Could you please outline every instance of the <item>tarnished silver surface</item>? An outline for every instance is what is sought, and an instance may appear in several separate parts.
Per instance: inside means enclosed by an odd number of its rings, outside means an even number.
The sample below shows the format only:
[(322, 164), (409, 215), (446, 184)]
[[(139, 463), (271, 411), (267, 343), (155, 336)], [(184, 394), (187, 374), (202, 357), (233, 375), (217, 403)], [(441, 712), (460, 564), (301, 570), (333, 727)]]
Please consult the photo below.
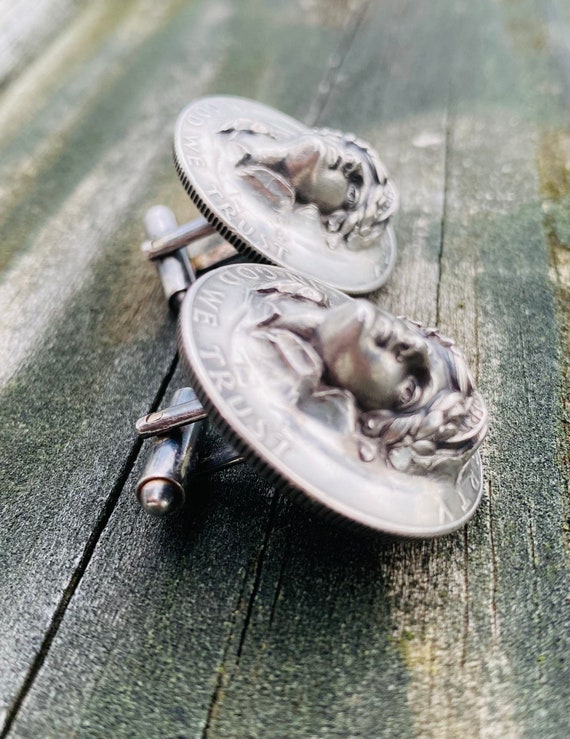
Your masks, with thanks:
[[(137, 484), (137, 498), (144, 509), (152, 515), (160, 517), (171, 513), (184, 505), (186, 494), (185, 484), (187, 475), (202, 428), (202, 420), (179, 427), (165, 428), (165, 432), (155, 438), (140, 479)], [(187, 404), (197, 405), (197, 399), (192, 388), (185, 387), (177, 390), (172, 400), (174, 407)]]
[(256, 102), (236, 97), (218, 96), (198, 99), (185, 108), (177, 121), (174, 146), (177, 170), (188, 192), (203, 214), (232, 244), (255, 260), (265, 260), (319, 279), (341, 290), (354, 294), (368, 293), (384, 284), (394, 267), (396, 245), (393, 230), (388, 221), (398, 206), (398, 194), (376, 152), (364, 142), (351, 135), (325, 129), (312, 129), (284, 114)]
[(474, 386), (464, 358), (451, 341), (408, 320), (396, 318), (361, 299), (356, 300), (313, 280), (283, 269), (261, 265), (232, 265), (203, 276), (190, 290), (180, 310), (180, 335), (182, 350), (188, 362), (195, 391), (213, 419), (225, 430), (232, 444), (260, 466), (270, 479), (306, 496), (309, 501), (366, 526), (400, 535), (437, 536), (459, 527), (469, 519), (481, 498), (482, 470), (477, 449), (487, 429), (487, 414), (482, 398)]
[[(164, 293), (171, 309), (177, 311), (183, 299), (188, 287), (195, 279), (195, 273), (187, 253), (182, 249), (164, 256), (155, 259), (154, 263), (161, 281)], [(145, 230), (149, 239), (159, 239), (165, 235), (177, 229), (177, 222), (173, 211), (165, 206), (157, 205), (147, 211), (145, 215)]]

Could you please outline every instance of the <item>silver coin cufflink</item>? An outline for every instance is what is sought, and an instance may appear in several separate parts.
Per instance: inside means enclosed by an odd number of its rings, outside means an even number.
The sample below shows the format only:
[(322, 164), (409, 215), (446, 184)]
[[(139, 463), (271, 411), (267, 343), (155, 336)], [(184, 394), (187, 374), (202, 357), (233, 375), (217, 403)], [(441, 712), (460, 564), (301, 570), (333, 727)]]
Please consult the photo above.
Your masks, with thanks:
[[(488, 428), (487, 412), (462, 355), (452, 341), (405, 318), (394, 317), (365, 300), (347, 297), (374, 289), (386, 280), (395, 257), (395, 241), (389, 220), (397, 205), (397, 195), (376, 155), (364, 143), (341, 134), (312, 130), (265, 106), (237, 98), (219, 97), (200, 99), (181, 112), (176, 129), (175, 155), (178, 172), (204, 217), (179, 228), (171, 210), (157, 205), (146, 214), (143, 252), (155, 262), (170, 306), (179, 313), (180, 349), (194, 387), (177, 390), (169, 406), (139, 419), (136, 430), (144, 437), (154, 437), (152, 449), (136, 491), (143, 508), (155, 516), (169, 513), (183, 505), (187, 489), (201, 475), (245, 460), (298, 501), (333, 519), (398, 535), (424, 537), (441, 535), (460, 527), (473, 515), (482, 495), (482, 469), (478, 448)], [(193, 245), (216, 231), (246, 256), (264, 264), (246, 263), (218, 266), (237, 252), (225, 245), (192, 254)], [(214, 451), (200, 452), (199, 438), (209, 417), (227, 442)], [(350, 271), (343, 260), (364, 255), (369, 262)], [(320, 261), (309, 253), (314, 243), (328, 255)], [(341, 151), (340, 140), (358, 148), (359, 156)], [(210, 271), (196, 281), (196, 271)], [(373, 163), (364, 169), (365, 154)]]
[[(364, 299), (356, 299), (288, 270), (260, 264), (233, 264), (204, 274), (191, 288), (180, 309), (180, 347), (196, 394), (187, 387), (174, 406), (140, 420), (141, 432), (162, 431), (155, 444), (164, 446), (163, 457), (171, 461), (195, 442), (200, 424), (207, 415), (229, 443), (224, 457), (217, 460), (220, 465), (247, 460), (276, 487), (326, 516), (397, 535), (427, 537), (445, 534), (463, 525), (474, 513), (482, 494), (482, 470), (478, 448), (486, 433), (488, 418), (482, 397), (476, 389), (464, 357), (452, 341), (405, 318), (394, 317)], [(169, 509), (169, 495), (157, 482), (156, 472), (142, 477), (138, 496), (146, 495), (146, 508)], [(169, 488), (175, 501), (184, 492)], [(182, 487), (187, 471), (182, 469), (178, 484)]]
[(390, 221), (398, 206), (398, 193), (377, 153), (368, 144), (352, 135), (322, 128), (310, 128), (286, 115), (254, 101), (230, 96), (213, 96), (195, 100), (181, 112), (175, 127), (174, 154), (177, 173), (203, 217), (143, 244), (143, 252), (151, 259), (164, 257), (216, 231), (228, 242), (253, 261), (270, 263), (300, 272), (350, 294), (366, 294), (382, 286), (391, 274), (396, 258), (396, 241)]

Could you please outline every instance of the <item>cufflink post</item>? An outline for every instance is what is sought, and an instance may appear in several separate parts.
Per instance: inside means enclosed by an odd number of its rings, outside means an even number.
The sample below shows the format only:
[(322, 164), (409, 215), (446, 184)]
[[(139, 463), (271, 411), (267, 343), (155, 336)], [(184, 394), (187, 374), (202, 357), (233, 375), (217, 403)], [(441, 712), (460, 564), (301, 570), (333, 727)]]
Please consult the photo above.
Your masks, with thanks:
[[(191, 469), (195, 474), (208, 473), (244, 461), (228, 444), (216, 453), (197, 460), (195, 451), (207, 413), (191, 388), (185, 387), (175, 391), (170, 406), (142, 417), (136, 423), (137, 431), (142, 438), (154, 437), (142, 475), (137, 484), (137, 497), (143, 509), (152, 515), (161, 517), (183, 507), (185, 500), (185, 481)], [(180, 227), (172, 210), (164, 205), (155, 205), (147, 211), (144, 222), (147, 239), (141, 246), (143, 253), (154, 262), (170, 308), (177, 314), (188, 288), (196, 280), (195, 263), (197, 270), (203, 270), (235, 255), (235, 250), (228, 244), (223, 244), (191, 259), (186, 247), (216, 231), (202, 216)]]
[[(171, 309), (177, 312), (188, 287), (195, 281), (196, 277), (188, 255), (184, 249), (178, 247), (178, 250), (170, 252), (163, 256), (157, 256), (154, 262), (163, 287), (164, 293)], [(161, 205), (157, 205), (149, 209), (145, 216), (144, 223), (147, 236), (152, 240), (159, 240), (166, 235), (176, 230), (178, 226), (175, 216), (171, 209)], [(142, 247), (150, 242), (144, 242)]]
[[(151, 223), (156, 219), (160, 219), (165, 228), (158, 230), (146, 229), (150, 239), (142, 243), (141, 250), (145, 256), (152, 260), (170, 255), (191, 244), (192, 242), (215, 233), (215, 229), (205, 218), (201, 216), (179, 227), (171, 211), (164, 206), (156, 206), (147, 212), (147, 218), (151, 218)], [(173, 216), (167, 215), (167, 211)]]
[[(200, 435), (202, 424), (199, 418), (205, 418), (205, 412), (192, 423), (169, 425), (166, 420), (170, 409), (170, 419), (174, 416), (173, 410), (180, 404), (187, 406), (198, 402), (192, 389), (187, 387), (176, 391), (172, 400), (173, 405), (165, 411), (152, 414), (139, 421), (145, 421), (155, 415), (154, 425), (150, 424), (158, 434), (154, 440), (145, 467), (137, 485), (137, 497), (142, 507), (149, 513), (155, 516), (163, 516), (176, 510), (183, 506), (185, 501), (185, 493), (184, 482)], [(145, 435), (148, 435), (149, 424), (147, 423)]]
[(216, 230), (202, 215), (180, 227), (172, 210), (164, 205), (155, 205), (147, 211), (144, 221), (147, 238), (141, 245), (141, 250), (146, 257), (155, 263), (165, 294), (171, 308), (177, 312), (186, 291), (196, 278), (196, 272), (206, 270), (226, 260), (236, 256), (237, 252), (228, 242), (223, 242), (206, 250), (190, 254), (188, 248), (196, 242), (214, 234)]
[(213, 472), (243, 462), (243, 458), (228, 444), (213, 454), (198, 458), (196, 454), (197, 447), (207, 414), (191, 387), (184, 387), (175, 392), (170, 406), (141, 418), (136, 423), (137, 432), (144, 438), (154, 437), (145, 467), (137, 485), (137, 498), (145, 511), (154, 516), (161, 517), (177, 510), (184, 505), (186, 497), (185, 489), (188, 477)]

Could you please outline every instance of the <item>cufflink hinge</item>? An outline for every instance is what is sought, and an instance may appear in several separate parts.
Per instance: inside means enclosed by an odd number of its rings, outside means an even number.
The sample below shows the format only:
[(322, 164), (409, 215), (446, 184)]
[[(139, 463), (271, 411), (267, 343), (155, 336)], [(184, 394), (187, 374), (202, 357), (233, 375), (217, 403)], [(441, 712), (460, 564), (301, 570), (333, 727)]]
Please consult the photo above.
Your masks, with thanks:
[(144, 220), (146, 233), (148, 237), (141, 245), (141, 250), (145, 256), (155, 264), (167, 300), (172, 310), (176, 313), (188, 288), (195, 280), (197, 272), (205, 271), (236, 255), (235, 249), (227, 241), (203, 251), (187, 249), (192, 245), (217, 232), (206, 219), (201, 216), (179, 227), (172, 210), (165, 206), (158, 205), (148, 209)]
[(198, 457), (197, 450), (207, 413), (191, 388), (185, 387), (176, 391), (170, 406), (142, 417), (136, 422), (136, 429), (142, 438), (154, 437), (144, 469), (137, 485), (137, 498), (146, 512), (156, 516), (163, 516), (182, 507), (185, 503), (188, 478), (196, 475), (214, 472), (243, 461), (242, 457), (228, 444), (214, 454)]

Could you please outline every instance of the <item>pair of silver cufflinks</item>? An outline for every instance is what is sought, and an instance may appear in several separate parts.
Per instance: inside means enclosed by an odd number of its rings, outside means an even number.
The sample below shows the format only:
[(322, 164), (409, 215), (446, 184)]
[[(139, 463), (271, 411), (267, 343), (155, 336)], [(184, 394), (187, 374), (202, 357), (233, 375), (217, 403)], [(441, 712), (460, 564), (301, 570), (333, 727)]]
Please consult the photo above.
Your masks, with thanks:
[[(158, 516), (183, 505), (185, 484), (194, 474), (246, 460), (254, 464), (265, 477), (303, 503), (332, 518), (402, 536), (435, 537), (460, 527), (473, 515), (482, 494), (482, 469), (478, 449), (487, 430), (488, 414), (461, 352), (436, 330), (386, 312), (362, 298), (348, 297), (369, 293), (386, 283), (395, 263), (396, 241), (390, 220), (398, 206), (398, 194), (375, 150), (358, 138), (327, 129), (310, 129), (288, 116), (253, 101), (219, 95), (196, 100), (181, 112), (176, 126), (174, 146), (176, 170), (202, 217), (179, 228), (171, 210), (159, 205), (147, 212), (143, 252), (156, 264), (169, 305), (179, 313), (179, 344), (193, 386), (178, 390), (169, 407), (139, 419), (136, 430), (155, 439), (136, 493), (144, 509)], [(206, 417), (215, 424), (229, 444), (212, 458), (198, 460), (195, 452)], [(251, 261), (222, 265), (236, 250)], [(205, 250), (203, 246), (214, 233), (225, 241)]]

